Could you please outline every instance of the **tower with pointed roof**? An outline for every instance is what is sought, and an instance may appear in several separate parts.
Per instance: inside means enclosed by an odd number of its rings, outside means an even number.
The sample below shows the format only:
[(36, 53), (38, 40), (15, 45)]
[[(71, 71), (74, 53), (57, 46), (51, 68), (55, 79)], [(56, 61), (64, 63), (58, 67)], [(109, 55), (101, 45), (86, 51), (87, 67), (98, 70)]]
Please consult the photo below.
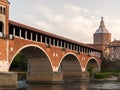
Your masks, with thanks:
[(103, 17), (101, 17), (100, 26), (99, 27), (94, 34), (94, 43), (98, 49), (102, 50), (106, 48), (104, 47), (109, 44), (111, 41), (111, 35), (109, 31), (107, 30), (105, 26)]
[(0, 0), (0, 37), (6, 37), (8, 34), (8, 30), (9, 26), (8, 28), (9, 16), (9, 4), (8, 0)]

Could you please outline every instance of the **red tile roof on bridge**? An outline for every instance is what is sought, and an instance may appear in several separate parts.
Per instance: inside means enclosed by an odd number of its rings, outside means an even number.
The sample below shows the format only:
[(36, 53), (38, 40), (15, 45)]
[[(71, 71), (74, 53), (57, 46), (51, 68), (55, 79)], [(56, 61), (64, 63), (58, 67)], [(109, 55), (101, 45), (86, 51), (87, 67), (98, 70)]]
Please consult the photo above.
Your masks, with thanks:
[(100, 50), (99, 50), (89, 45), (82, 43), (79, 42), (74, 40), (70, 39), (57, 35), (44, 31), (39, 29), (28, 26), (14, 21), (9, 20), (9, 25), (12, 25), (24, 28), (28, 30), (34, 31), (40, 33), (53, 37), (63, 40), (65, 40), (65, 41), (73, 43), (81, 46), (93, 49), (97, 51), (102, 51)]

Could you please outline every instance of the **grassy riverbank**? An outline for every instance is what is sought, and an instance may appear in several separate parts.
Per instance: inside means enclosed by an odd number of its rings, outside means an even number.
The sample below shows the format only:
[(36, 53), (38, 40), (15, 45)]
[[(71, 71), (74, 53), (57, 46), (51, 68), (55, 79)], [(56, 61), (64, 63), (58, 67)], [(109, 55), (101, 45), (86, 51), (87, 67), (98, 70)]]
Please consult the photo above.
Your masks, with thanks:
[(113, 76), (118, 77), (120, 76), (120, 74), (118, 73), (106, 72), (102, 73), (104, 72), (99, 72), (101, 73), (96, 73), (94, 74), (94, 78), (102, 79), (103, 78), (109, 78)]
[(90, 76), (91, 80), (101, 80), (105, 81), (103, 80), (114, 81), (120, 81), (120, 69), (105, 69), (100, 72), (96, 73), (91, 73), (91, 78)]

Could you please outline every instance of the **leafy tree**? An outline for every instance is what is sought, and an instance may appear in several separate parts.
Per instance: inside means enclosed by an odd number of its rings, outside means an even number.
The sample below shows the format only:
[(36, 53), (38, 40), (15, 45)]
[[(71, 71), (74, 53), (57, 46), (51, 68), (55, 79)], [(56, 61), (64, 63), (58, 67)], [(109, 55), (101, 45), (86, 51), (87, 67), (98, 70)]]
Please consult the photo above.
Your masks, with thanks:
[(17, 70), (22, 71), (26, 71), (27, 69), (27, 60), (22, 53), (18, 53), (20, 54), (17, 54), (12, 63), (10, 69), (10, 71)]
[(93, 66), (89, 66), (88, 69), (88, 73), (89, 71), (90, 77), (91, 77), (94, 70), (94, 67)]

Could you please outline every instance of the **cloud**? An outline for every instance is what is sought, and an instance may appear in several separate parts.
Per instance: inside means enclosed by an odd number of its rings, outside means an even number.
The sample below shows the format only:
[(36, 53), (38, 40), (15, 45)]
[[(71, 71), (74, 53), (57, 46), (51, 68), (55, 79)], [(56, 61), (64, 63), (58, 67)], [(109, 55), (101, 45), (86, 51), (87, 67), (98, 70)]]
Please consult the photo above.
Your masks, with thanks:
[(102, 11), (100, 10), (96, 10), (96, 14), (102, 14)]
[[(25, 15), (24, 18), (26, 18), (27, 22), (25, 23), (28, 23), (32, 25), (37, 28), (41, 29), (42, 30), (48, 30), (48, 32), (53, 32), (57, 29), (51, 25), (47, 22), (42, 20), (42, 21), (31, 15)], [(31, 21), (32, 21), (32, 22), (31, 23)]]
[[(67, 1), (61, 0), (60, 2), (56, 1), (54, 3), (49, 0), (36, 0), (36, 1), (33, 5), (33, 0), (30, 0), (30, 1), (26, 8), (26, 4), (27, 0), (23, 5), (23, 2), (19, 0), (18, 0), (18, 4), (15, 0), (11, 0), (11, 2), (15, 2), (10, 6), (12, 7), (10, 12), (11, 12), (10, 17), (11, 19), (33, 27), (35, 27), (46, 31), (49, 32), (63, 36), (68, 38), (82, 42), (88, 43), (92, 43), (93, 37), (93, 33), (98, 29), (100, 21), (100, 17), (103, 16), (105, 17), (105, 21), (106, 27), (112, 34), (112, 37), (118, 39), (120, 39), (120, 25), (119, 12), (116, 6), (116, 4), (113, 5), (111, 2), (112, 7), (110, 7), (111, 9), (106, 8), (106, 5), (101, 7), (102, 4), (103, 6), (103, 3), (100, 4), (98, 1), (94, 5), (89, 3), (94, 3), (92, 2), (87, 2), (87, 4), (85, 0), (83, 0), (83, 2), (85, 1), (85, 3), (79, 2), (76, 2), (76, 0), (73, 0), (73, 3)], [(19, 9), (20, 11), (16, 13)], [(80, 6), (84, 6), (84, 8), (82, 7)], [(115, 5), (115, 7), (112, 6), (114, 6)], [(118, 19), (115, 19), (116, 18)]]
[(106, 19), (106, 27), (112, 35), (112, 39), (113, 41), (115, 37), (116, 39), (119, 40), (120, 40), (120, 19), (115, 19), (108, 17)]
[(83, 12), (87, 13), (91, 11), (87, 9), (83, 9)]
[(91, 11), (85, 8), (81, 8), (80, 6), (71, 5), (67, 4), (65, 4), (64, 7), (66, 11), (71, 13), (78, 14), (84, 12), (82, 13), (87, 13)]
[(80, 13), (81, 9), (82, 8), (77, 6), (71, 5), (67, 5), (69, 4), (65, 5), (64, 6), (65, 10), (72, 13), (76, 14)]
[(95, 24), (94, 19), (96, 17), (92, 16), (88, 18), (87, 18), (80, 13), (83, 12), (87, 12), (90, 10), (84, 9), (83, 9), (80, 7), (75, 6), (71, 5), (64, 5), (65, 10), (63, 11), (68, 13), (60, 13), (62, 12), (57, 13), (53, 10), (52, 9), (45, 6), (37, 6), (36, 8), (37, 10), (35, 11), (40, 11), (36, 13), (39, 13), (37, 14), (42, 16), (45, 18), (39, 18), (39, 16), (28, 15), (25, 16), (29, 22), (32, 21), (32, 23), (30, 23), (38, 28), (42, 29), (49, 32), (60, 35), (61, 36), (62, 36), (78, 41), (83, 42), (87, 42), (92, 43), (92, 35), (94, 31), (94, 22)]

